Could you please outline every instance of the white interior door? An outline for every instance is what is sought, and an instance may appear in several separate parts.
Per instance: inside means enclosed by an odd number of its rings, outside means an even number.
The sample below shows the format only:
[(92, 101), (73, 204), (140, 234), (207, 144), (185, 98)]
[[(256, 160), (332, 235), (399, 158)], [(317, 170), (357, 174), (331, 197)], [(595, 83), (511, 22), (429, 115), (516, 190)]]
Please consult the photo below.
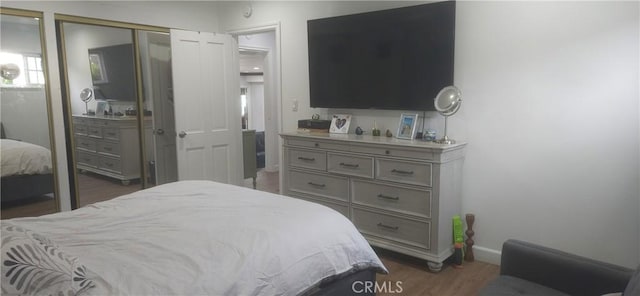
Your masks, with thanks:
[(240, 185), (242, 181), (241, 111), (239, 99), (239, 84), (237, 74), (237, 45), (230, 35), (175, 30), (171, 30), (172, 65), (177, 139), (178, 180), (209, 180)]

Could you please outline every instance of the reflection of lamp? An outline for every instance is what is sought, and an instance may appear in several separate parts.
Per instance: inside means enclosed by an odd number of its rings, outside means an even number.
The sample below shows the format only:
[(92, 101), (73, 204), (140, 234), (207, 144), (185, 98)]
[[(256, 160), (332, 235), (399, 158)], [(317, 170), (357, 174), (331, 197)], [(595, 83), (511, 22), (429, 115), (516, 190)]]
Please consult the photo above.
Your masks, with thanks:
[(445, 121), (444, 134), (443, 138), (435, 141), (436, 143), (443, 144), (453, 144), (456, 142), (453, 140), (448, 138), (447, 133), (447, 118), (457, 112), (460, 107), (462, 101), (461, 96), (461, 92), (457, 87), (453, 86), (447, 86), (440, 91), (434, 100), (435, 109), (442, 115), (445, 116)]
[(13, 80), (19, 76), (20, 74), (20, 70), (19, 66), (13, 63), (7, 63), (9, 64), (4, 64), (0, 65), (0, 76), (4, 79), (9, 80)]
[(85, 88), (81, 91), (80, 95), (80, 99), (85, 103), (85, 114), (88, 114), (88, 103), (93, 97), (93, 90), (90, 88)]

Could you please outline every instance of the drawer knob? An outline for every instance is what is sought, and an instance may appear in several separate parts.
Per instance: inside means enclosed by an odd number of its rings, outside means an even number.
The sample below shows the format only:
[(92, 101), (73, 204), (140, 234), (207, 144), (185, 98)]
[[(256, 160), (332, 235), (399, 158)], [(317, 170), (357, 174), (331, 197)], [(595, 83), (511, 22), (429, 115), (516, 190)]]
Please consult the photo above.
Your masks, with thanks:
[(319, 147), (319, 143), (314, 143), (315, 148), (316, 147)]
[(315, 158), (302, 157), (298, 157), (299, 160), (308, 161), (315, 161)]
[(412, 175), (415, 173), (412, 171), (408, 171), (393, 169), (391, 172), (393, 173), (405, 175)]
[(391, 154), (390, 150), (385, 150), (385, 154), (389, 155), (390, 154)]
[(398, 201), (399, 199), (399, 197), (395, 197), (389, 196), (382, 194), (378, 194), (378, 196), (376, 197), (380, 198), (390, 200)]
[(322, 188), (326, 187), (326, 184), (320, 184), (312, 182), (308, 182), (308, 186), (309, 185)]
[(400, 228), (397, 226), (392, 226), (384, 224), (381, 222), (380, 221), (377, 225), (378, 227), (390, 230), (392, 230), (396, 231)]
[(351, 168), (357, 168), (360, 166), (357, 164), (341, 163), (339, 165), (344, 167)]

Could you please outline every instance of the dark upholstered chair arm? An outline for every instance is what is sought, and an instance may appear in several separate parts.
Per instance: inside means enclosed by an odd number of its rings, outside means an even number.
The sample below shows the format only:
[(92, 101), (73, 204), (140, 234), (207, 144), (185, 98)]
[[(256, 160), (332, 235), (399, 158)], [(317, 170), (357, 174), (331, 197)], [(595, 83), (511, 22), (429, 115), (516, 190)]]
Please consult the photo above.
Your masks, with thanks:
[(600, 295), (608, 293), (623, 292), (634, 271), (627, 268), (594, 260), (526, 242), (515, 240), (507, 240), (503, 246), (501, 260), (501, 275), (507, 275), (517, 277), (573, 295)]

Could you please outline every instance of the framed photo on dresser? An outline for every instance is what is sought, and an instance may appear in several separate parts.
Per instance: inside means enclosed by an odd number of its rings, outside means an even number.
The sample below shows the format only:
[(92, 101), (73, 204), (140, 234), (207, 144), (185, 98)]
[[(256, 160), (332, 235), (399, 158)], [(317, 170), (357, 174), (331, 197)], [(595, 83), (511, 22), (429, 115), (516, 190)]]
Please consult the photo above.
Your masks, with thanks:
[(330, 128), (330, 133), (335, 133), (344, 134), (348, 133), (350, 123), (351, 119), (351, 115), (349, 114), (335, 114), (332, 116), (332, 120)]
[(400, 118), (398, 129), (396, 135), (397, 138), (402, 139), (408, 139), (410, 140), (414, 138), (416, 132), (416, 128), (418, 119), (418, 114), (411, 114), (403, 113)]

